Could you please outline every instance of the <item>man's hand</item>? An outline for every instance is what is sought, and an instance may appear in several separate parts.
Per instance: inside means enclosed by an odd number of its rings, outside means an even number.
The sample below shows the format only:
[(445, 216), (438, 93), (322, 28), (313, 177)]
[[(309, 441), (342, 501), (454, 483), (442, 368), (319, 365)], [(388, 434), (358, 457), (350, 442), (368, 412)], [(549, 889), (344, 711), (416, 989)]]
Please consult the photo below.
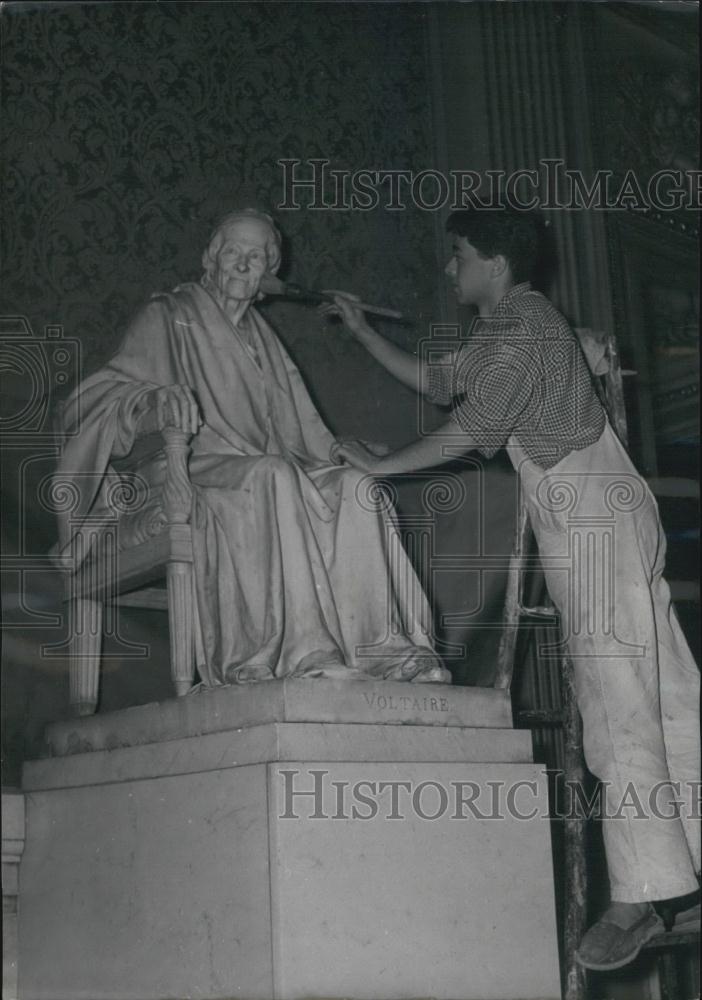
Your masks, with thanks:
[(333, 302), (321, 304), (318, 308), (320, 315), (329, 318), (335, 316), (340, 317), (346, 327), (353, 335), (357, 336), (369, 328), (366, 321), (364, 312), (353, 305), (361, 299), (350, 293), (334, 290), (324, 290), (325, 294), (333, 296)]
[(390, 449), (383, 445), (374, 445), (370, 446), (366, 443), (355, 439), (341, 439), (332, 448), (330, 454), (333, 461), (344, 461), (356, 468), (369, 473), (374, 473), (380, 471), (383, 455), (387, 455)]
[(171, 385), (150, 390), (144, 398), (146, 411), (155, 425), (156, 429), (161, 430), (166, 427), (174, 427), (190, 434), (196, 434), (203, 421), (199, 407), (190, 388), (184, 385)]
[(373, 442), (363, 439), (359, 439), (360, 443), (373, 454), (378, 457), (386, 456), (391, 453), (392, 449), (386, 444), (377, 442)]
[(340, 449), (348, 445), (360, 445), (372, 455), (379, 458), (389, 455), (392, 450), (388, 445), (378, 442), (372, 442), (364, 439), (350, 438), (346, 438), (342, 437), (337, 440), (330, 450), (330, 459), (335, 462), (340, 456)]

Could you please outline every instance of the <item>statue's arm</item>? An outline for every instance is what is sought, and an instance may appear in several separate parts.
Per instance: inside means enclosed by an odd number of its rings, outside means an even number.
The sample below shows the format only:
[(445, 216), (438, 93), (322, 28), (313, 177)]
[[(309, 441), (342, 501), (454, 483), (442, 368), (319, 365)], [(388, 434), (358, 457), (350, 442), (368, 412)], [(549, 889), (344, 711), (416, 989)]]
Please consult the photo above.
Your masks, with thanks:
[(170, 295), (157, 295), (140, 311), (130, 325), (117, 356), (111, 361), (111, 367), (132, 384), (142, 384), (143, 390), (131, 406), (127, 423), (132, 424), (138, 437), (172, 426), (191, 435), (197, 432), (202, 422), (200, 411), (192, 390), (188, 385), (177, 382), (178, 367), (175, 363), (179, 348), (174, 341), (174, 319), (178, 313)]
[(175, 428), (191, 435), (197, 433), (203, 421), (200, 409), (192, 391), (189, 386), (176, 384), (151, 388), (140, 400), (137, 418), (137, 435), (141, 436), (170, 427)]

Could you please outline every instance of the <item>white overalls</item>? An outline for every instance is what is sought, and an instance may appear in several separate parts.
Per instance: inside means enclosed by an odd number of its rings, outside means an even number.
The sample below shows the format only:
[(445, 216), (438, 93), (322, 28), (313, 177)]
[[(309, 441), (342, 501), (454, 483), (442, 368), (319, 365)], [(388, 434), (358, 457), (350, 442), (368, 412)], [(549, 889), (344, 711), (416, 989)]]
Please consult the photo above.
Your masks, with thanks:
[(585, 756), (589, 770), (605, 784), (606, 819), (603, 825), (612, 901), (633, 902), (670, 898), (696, 890), (700, 859), (699, 829), (694, 817), (699, 795), (699, 674), (673, 609), (669, 588), (662, 576), (666, 545), (655, 500), (607, 421), (599, 441), (579, 451), (573, 451), (547, 471), (530, 461), (512, 436), (507, 447), (519, 477), (538, 545), (549, 593), (561, 616), (562, 629), (574, 667), (578, 703), (583, 720)]

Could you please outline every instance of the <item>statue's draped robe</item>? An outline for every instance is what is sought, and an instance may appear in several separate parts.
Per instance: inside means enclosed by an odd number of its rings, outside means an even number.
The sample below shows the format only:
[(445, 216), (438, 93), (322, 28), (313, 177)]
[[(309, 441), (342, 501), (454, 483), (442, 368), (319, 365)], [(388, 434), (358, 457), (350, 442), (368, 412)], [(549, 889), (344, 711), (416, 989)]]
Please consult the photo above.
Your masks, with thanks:
[(408, 680), (439, 665), (430, 642), (430, 614), (426, 599), (400, 541), (393, 513), (375, 502), (371, 479), (354, 470), (331, 464), (329, 454), (334, 439), (314, 407), (298, 371), (274, 332), (252, 308), (235, 329), (213, 298), (199, 285), (189, 284), (153, 298), (133, 322), (112, 361), (80, 385), (63, 410), (66, 435), (58, 476), (80, 486), (80, 508), (60, 519), (60, 553), (70, 559), (83, 517), (103, 507), (111, 460), (128, 454), (138, 433), (146, 394), (156, 386), (189, 385), (197, 398), (205, 422), (193, 440), (189, 470), (193, 484), (192, 532), (197, 617), (196, 644), (198, 673), (207, 685), (294, 675), (369, 676)]

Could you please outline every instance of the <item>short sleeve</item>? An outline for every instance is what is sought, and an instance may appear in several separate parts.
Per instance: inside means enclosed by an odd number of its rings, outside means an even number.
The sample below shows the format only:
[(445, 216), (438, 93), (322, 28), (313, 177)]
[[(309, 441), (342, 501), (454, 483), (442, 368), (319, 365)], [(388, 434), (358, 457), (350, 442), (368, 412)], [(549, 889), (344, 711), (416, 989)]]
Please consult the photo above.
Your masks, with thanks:
[(452, 401), (454, 395), (453, 378), (455, 363), (455, 356), (449, 353), (442, 356), (439, 361), (428, 365), (424, 390), (424, 395), (429, 401), (438, 405), (449, 405)]
[(457, 400), (454, 416), (461, 429), (473, 438), (479, 451), (486, 457), (492, 457), (506, 442), (515, 429), (528, 425), (535, 426), (538, 421), (541, 383), (539, 375), (540, 355), (532, 341), (522, 336), (478, 335), (457, 355), (453, 380)]

